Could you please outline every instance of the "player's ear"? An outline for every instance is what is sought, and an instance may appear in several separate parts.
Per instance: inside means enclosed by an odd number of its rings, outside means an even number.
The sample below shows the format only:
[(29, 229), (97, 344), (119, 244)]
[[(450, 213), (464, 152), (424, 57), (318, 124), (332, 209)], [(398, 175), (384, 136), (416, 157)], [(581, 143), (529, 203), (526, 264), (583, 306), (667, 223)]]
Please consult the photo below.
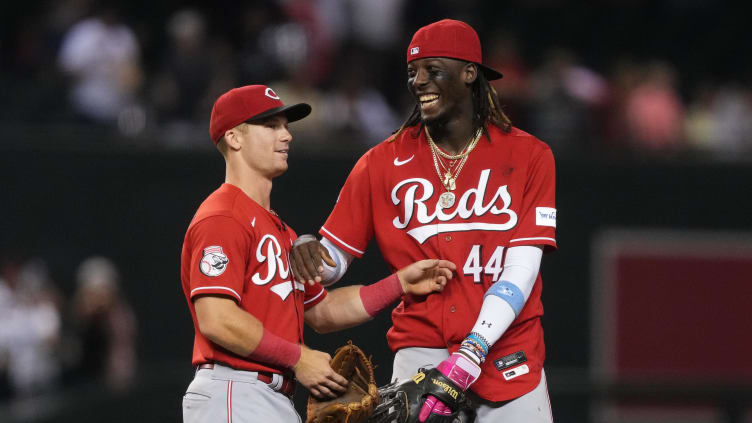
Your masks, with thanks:
[(475, 82), (477, 78), (478, 74), (478, 68), (476, 64), (469, 62), (463, 66), (461, 73), (462, 78), (465, 83), (469, 85)]
[(237, 151), (241, 148), (242, 144), (240, 137), (242, 130), (240, 125), (226, 131), (224, 135), (224, 139), (226, 144), (229, 149)]

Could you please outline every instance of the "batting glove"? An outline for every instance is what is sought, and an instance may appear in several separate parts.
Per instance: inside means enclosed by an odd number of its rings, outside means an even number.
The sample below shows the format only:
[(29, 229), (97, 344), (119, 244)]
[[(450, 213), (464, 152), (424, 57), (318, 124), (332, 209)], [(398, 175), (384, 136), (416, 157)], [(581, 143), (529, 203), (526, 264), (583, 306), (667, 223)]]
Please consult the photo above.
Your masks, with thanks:
[[(464, 391), (480, 376), (481, 368), (472, 360), (462, 353), (457, 352), (452, 354), (449, 358), (440, 363), (437, 369), (456, 384)], [(443, 416), (451, 415), (451, 410), (441, 401), (432, 395), (428, 395), (419, 413), (418, 420), (423, 423), (432, 414), (437, 414)]]

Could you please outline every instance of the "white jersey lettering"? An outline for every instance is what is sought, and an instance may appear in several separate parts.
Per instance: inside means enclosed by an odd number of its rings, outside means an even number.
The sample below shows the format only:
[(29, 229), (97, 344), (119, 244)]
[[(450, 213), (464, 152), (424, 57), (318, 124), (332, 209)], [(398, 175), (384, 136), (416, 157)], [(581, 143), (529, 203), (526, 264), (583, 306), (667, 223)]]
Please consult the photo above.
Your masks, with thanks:
[[(437, 203), (431, 214), (425, 203), (432, 198), (434, 191), (432, 184), (428, 180), (421, 178), (412, 178), (404, 180), (395, 185), (391, 194), (392, 203), (396, 206), (403, 204), (403, 214), (394, 218), (392, 222), (395, 228), (402, 229), (406, 228), (414, 218), (423, 225), (411, 229), (407, 233), (421, 243), (434, 235), (445, 232), (485, 230), (486, 231), (505, 231), (517, 226), (517, 214), (509, 208), (511, 200), (507, 185), (499, 186), (489, 201), (485, 202), (486, 192), (491, 170), (486, 169), (481, 172), (477, 187), (465, 191), (460, 198), (455, 209), (449, 213), (445, 213), (443, 208)], [(502, 224), (478, 222), (446, 224), (438, 223), (451, 220), (458, 216), (465, 220), (474, 216), (481, 217), (489, 213), (496, 215), (506, 214), (509, 218), (508, 222)]]
[(255, 273), (252, 277), (253, 283), (257, 285), (264, 285), (268, 283), (278, 274), (280, 278), (287, 279), (289, 274), (289, 267), (286, 267), (281, 256), (282, 250), (278, 241), (273, 235), (268, 234), (263, 236), (257, 247), (256, 258), (259, 263), (267, 262), (267, 275), (262, 278), (259, 273)]

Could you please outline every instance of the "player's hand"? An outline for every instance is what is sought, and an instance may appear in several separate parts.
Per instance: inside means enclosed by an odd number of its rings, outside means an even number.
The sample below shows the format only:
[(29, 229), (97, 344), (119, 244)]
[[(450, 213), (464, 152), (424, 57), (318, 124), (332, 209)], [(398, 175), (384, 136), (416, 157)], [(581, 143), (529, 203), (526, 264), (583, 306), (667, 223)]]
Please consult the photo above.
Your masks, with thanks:
[(301, 355), (297, 364), (292, 368), (298, 381), (315, 396), (321, 398), (335, 398), (344, 393), (348, 384), (348, 380), (335, 372), (329, 364), (331, 357), (328, 353), (311, 349), (301, 344)]
[(328, 250), (312, 235), (302, 235), (295, 241), (290, 257), (290, 264), (294, 275), (297, 280), (303, 283), (307, 282), (312, 285), (316, 282), (320, 283), (322, 279), (321, 275), (324, 270), (323, 262), (332, 267), (336, 267), (336, 263), (331, 257)]
[(456, 271), (456, 265), (452, 262), (446, 260), (432, 259), (427, 259), (416, 262), (398, 271), (397, 274), (404, 292), (411, 295), (426, 295), (435, 292), (442, 292), (448, 280), (452, 278), (453, 271)]
[[(456, 352), (437, 366), (437, 369), (449, 379), (458, 385), (464, 392), (480, 376), (481, 370), (478, 364), (469, 359), (462, 353)], [(418, 422), (424, 422), (433, 414), (441, 416), (447, 416), (451, 414), (451, 409), (439, 399), (432, 395), (428, 395), (419, 413), (418, 418)]]

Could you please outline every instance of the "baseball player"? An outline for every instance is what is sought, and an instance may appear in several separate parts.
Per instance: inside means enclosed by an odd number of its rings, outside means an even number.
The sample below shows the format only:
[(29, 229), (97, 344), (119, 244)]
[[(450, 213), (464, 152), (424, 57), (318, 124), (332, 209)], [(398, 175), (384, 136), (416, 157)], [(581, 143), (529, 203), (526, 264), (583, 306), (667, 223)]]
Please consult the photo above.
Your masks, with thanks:
[(271, 88), (259, 84), (233, 89), (219, 97), (213, 107), (210, 124), (211, 137), (226, 161), (226, 181), (202, 203), (189, 225), (183, 245), (181, 272), (182, 284), (195, 327), (195, 336), (192, 362), (197, 371), (183, 399), (183, 414), (185, 422), (283, 422), (300, 421), (291, 400), (296, 379), (316, 396), (332, 397), (345, 390), (347, 381), (331, 369), (328, 354), (306, 348), (302, 338), (304, 321), (320, 332), (331, 331), (365, 322), (404, 293), (422, 295), (441, 290), (455, 268), (454, 264), (440, 260), (419, 261), (372, 285), (343, 287), (329, 293), (318, 283), (305, 284), (293, 281), (289, 263), (289, 252), (297, 235), (269, 206), (273, 178), (286, 171), (291, 138), (287, 123), (301, 119), (312, 111), (308, 104), (285, 105)]
[[(293, 269), (299, 280), (315, 280), (330, 284), (342, 275), (353, 257), (361, 257), (374, 236), (386, 261), (394, 270), (426, 257), (440, 257), (457, 263), (457, 276), (440, 295), (417, 296), (406, 295), (392, 313), (393, 324), (386, 336), (394, 352), (393, 379), (406, 380), (420, 367), (434, 366), (463, 389), (470, 389), (480, 400), (478, 422), (552, 422), (543, 364), (546, 351), (543, 344), (540, 263), (543, 252), (556, 249), (555, 169), (552, 152), (546, 144), (512, 125), (501, 109), (497, 94), (487, 81), (503, 77), (500, 73), (482, 64), (481, 44), (474, 29), (462, 21), (442, 20), (417, 30), (407, 50), (407, 82), (417, 106), (396, 134), (364, 154), (353, 168), (327, 221), (320, 230), (321, 244), (312, 241), (294, 249)], [(444, 403), (430, 395), (421, 408), (419, 421), (450, 413)], [(318, 257), (330, 254), (338, 265), (331, 270)]]

